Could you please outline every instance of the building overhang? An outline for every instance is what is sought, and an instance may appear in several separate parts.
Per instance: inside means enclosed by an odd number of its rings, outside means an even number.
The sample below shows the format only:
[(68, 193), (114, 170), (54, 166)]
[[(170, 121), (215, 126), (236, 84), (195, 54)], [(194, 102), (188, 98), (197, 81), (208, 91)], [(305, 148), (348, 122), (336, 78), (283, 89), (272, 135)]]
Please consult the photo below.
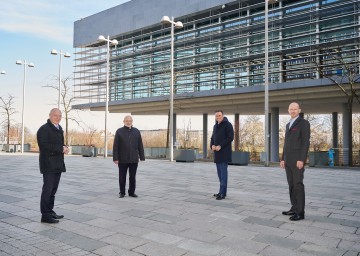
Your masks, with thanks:
[[(212, 113), (216, 110), (220, 109), (228, 113), (239, 113), (245, 115), (260, 115), (264, 114), (264, 86), (255, 86), (251, 87), (246, 87), (205, 91), (180, 94), (174, 94), (174, 113), (181, 115), (194, 115), (208, 113)], [(296, 101), (300, 103), (303, 112), (314, 114), (323, 114), (343, 111), (343, 104), (347, 104), (347, 98), (337, 85), (327, 79), (309, 79), (269, 85), (269, 109), (277, 106), (280, 110), (280, 114), (286, 114), (289, 103)], [(169, 111), (169, 96), (152, 97), (113, 101), (109, 101), (109, 112), (114, 113), (130, 113), (133, 115), (167, 115)], [(94, 103), (82, 104), (71, 106), (75, 109), (89, 109), (92, 111), (105, 111), (105, 102)], [(354, 100), (353, 109), (354, 113), (360, 113), (360, 104)], [(357, 89), (356, 93), (360, 94), (360, 89)], [(345, 85), (346, 89), (350, 85)]]

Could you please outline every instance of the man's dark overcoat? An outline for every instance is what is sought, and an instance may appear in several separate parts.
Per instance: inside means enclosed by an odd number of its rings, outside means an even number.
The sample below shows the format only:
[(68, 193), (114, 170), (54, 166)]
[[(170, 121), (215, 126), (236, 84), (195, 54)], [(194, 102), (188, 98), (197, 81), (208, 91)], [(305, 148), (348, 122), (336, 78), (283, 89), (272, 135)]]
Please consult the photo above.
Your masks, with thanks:
[(59, 129), (54, 126), (48, 119), (46, 124), (42, 125), (39, 129), (37, 133), (37, 140), (39, 147), (40, 154), (39, 155), (40, 173), (60, 173), (66, 171), (64, 160), (63, 145), (64, 147), (64, 133), (61, 126), (59, 124)]
[(231, 144), (234, 138), (234, 132), (232, 124), (230, 123), (226, 117), (224, 117), (222, 122), (219, 124), (216, 122), (213, 128), (213, 132), (211, 137), (210, 146), (211, 149), (213, 145), (217, 146), (220, 145), (222, 150), (218, 151), (214, 151), (214, 162), (217, 163), (227, 163), (232, 161), (232, 146)]

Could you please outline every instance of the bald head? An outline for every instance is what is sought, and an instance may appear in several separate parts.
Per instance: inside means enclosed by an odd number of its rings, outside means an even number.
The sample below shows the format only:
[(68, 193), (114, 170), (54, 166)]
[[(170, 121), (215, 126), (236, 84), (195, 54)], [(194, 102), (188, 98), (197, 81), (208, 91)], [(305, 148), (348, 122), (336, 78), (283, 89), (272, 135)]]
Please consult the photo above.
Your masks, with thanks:
[(52, 108), (49, 114), (49, 118), (51, 122), (55, 125), (58, 125), (60, 123), (62, 116), (62, 115), (61, 111), (57, 108), (53, 108), (53, 110)]
[(292, 119), (296, 117), (300, 114), (301, 111), (299, 103), (295, 102), (293, 102), (289, 105), (288, 112)]
[(132, 127), (133, 120), (131, 115), (127, 115), (126, 117), (125, 115), (123, 122), (125, 126), (130, 128), (131, 127)]

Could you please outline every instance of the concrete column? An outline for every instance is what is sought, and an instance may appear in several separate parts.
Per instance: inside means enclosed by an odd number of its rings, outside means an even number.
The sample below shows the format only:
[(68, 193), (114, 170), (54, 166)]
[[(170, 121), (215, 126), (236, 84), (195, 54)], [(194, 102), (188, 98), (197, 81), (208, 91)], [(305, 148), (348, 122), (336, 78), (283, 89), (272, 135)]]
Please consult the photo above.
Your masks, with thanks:
[(240, 141), (239, 132), (239, 115), (240, 114), (236, 113), (234, 119), (234, 151), (239, 151), (239, 148), (240, 144), (239, 146)]
[(347, 103), (343, 103), (342, 108), (343, 112), (343, 116), (342, 120), (343, 124), (343, 162), (345, 166), (349, 165), (349, 150), (351, 141), (351, 137), (349, 131), (351, 131), (351, 127), (349, 125), (350, 120), (351, 116), (349, 112), (348, 106)]
[(207, 158), (208, 148), (208, 115), (209, 114), (205, 113), (203, 115), (203, 158), (205, 159)]
[(338, 148), (338, 114), (337, 112), (333, 112), (332, 115), (332, 147), (334, 148)]
[(271, 141), (270, 146), (271, 144), (270, 155), (270, 161), (273, 162), (278, 162), (279, 160), (279, 109), (278, 107), (275, 107), (271, 108)]

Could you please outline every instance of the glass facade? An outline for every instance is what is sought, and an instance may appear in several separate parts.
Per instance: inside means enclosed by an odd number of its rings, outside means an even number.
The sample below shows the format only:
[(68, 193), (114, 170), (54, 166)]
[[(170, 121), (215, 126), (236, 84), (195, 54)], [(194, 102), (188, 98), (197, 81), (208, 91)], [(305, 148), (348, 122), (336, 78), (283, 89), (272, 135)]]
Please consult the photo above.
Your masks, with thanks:
[[(184, 29), (175, 30), (174, 75), (174, 94), (202, 91), (264, 85), (264, 0), (254, 0), (252, 1), (232, 1), (224, 8), (205, 10), (199, 13), (190, 14), (183, 18), (175, 19), (184, 23)], [(359, 1), (349, 0), (281, 0), (269, 6), (269, 75), (270, 83), (279, 83), (311, 78), (316, 79), (321, 78), (318, 66), (327, 74), (337, 74), (343, 72), (338, 64), (328, 57), (329, 51), (341, 55), (344, 60), (354, 65), (359, 62)], [(170, 27), (160, 25), (160, 16), (159, 23), (149, 28), (122, 35), (116, 38), (119, 42), (118, 47), (111, 47), (110, 57), (110, 80), (109, 101), (169, 95), (170, 79)], [(97, 44), (90, 47), (76, 49), (75, 78), (75, 92), (77, 97), (86, 99), (90, 102), (103, 102), (105, 98), (106, 64), (106, 46)]]

